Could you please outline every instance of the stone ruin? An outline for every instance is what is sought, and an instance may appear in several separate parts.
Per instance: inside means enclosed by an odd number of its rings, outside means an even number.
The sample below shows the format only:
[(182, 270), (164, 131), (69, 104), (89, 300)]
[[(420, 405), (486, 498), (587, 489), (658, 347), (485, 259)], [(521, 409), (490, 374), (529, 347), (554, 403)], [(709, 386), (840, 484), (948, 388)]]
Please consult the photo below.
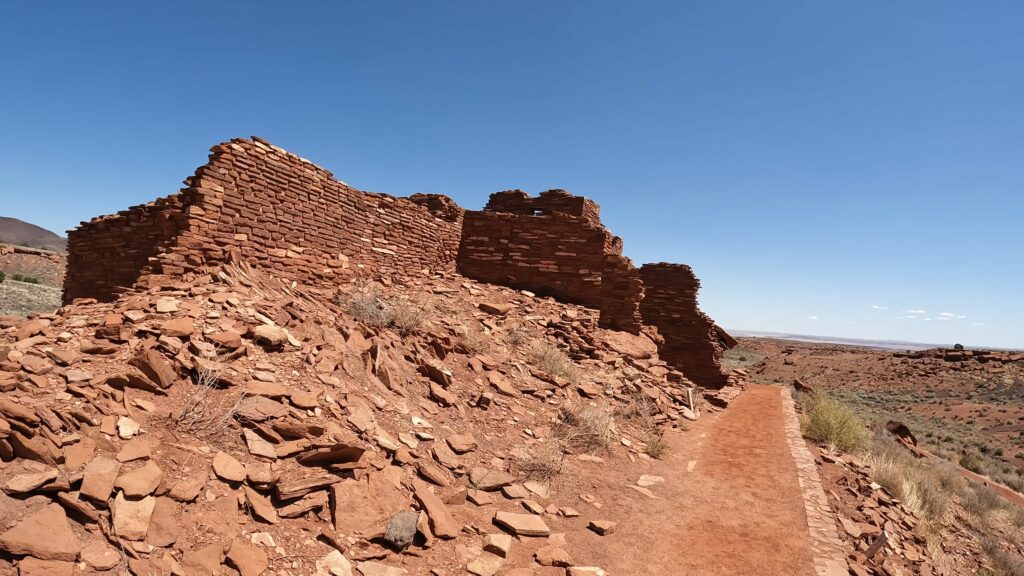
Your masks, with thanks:
[(636, 333), (647, 327), (657, 328), (660, 355), (697, 384), (716, 389), (727, 382), (719, 364), (723, 353), (736, 342), (697, 308), (698, 282), (688, 266), (677, 264), (649, 264), (637, 269), (622, 253), (622, 240), (601, 225), (599, 206), (589, 199), (553, 189), (533, 197), (519, 190), (493, 193), (483, 211), (466, 211), (445, 195), (419, 194), (406, 198), (360, 191), (334, 178), (329, 171), (257, 137), (227, 141), (212, 147), (208, 163), (198, 168), (178, 194), (85, 222), (68, 234), (68, 267), (64, 287), (64, 302), (86, 297), (108, 302), (132, 286), (151, 287), (202, 278), (229, 261), (243, 262), (283, 277), (325, 286), (358, 277), (456, 272), (475, 280), (517, 288), (598, 309), (601, 326)]

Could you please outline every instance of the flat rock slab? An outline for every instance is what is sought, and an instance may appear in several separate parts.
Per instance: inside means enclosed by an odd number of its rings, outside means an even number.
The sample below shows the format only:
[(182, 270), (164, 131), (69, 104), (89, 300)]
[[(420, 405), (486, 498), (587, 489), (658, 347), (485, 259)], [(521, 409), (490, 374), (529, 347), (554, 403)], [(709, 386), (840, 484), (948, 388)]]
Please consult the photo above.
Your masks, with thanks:
[(544, 521), (542, 517), (532, 514), (523, 514), (499, 511), (495, 515), (493, 520), (495, 524), (509, 531), (514, 535), (519, 536), (531, 536), (538, 537), (550, 535), (551, 531)]
[(72, 562), (76, 561), (83, 546), (70, 527), (64, 508), (54, 502), (26, 518), (9, 530), (0, 535), (0, 549), (16, 555), (27, 555), (43, 560), (54, 560)]
[(153, 493), (159, 485), (163, 477), (163, 471), (152, 461), (147, 461), (143, 466), (121, 475), (115, 483), (115, 487), (121, 489), (127, 497), (142, 497), (147, 496)]
[(488, 468), (473, 468), (470, 472), (470, 482), (476, 489), (487, 491), (495, 491), (514, 482), (515, 478), (504, 472)]
[(22, 474), (17, 475), (12, 478), (3, 486), (3, 490), (10, 494), (22, 494), (30, 492), (57, 479), (58, 475), (57, 469), (49, 467), (46, 471)]
[(215, 474), (220, 478), (229, 482), (239, 483), (245, 480), (246, 476), (246, 471), (243, 465), (237, 459), (224, 452), (220, 451), (215, 454), (212, 464)]
[(127, 500), (122, 492), (118, 492), (112, 507), (114, 529), (116, 534), (129, 540), (141, 541), (146, 538), (149, 526), (156, 504), (156, 498), (151, 496), (138, 500)]

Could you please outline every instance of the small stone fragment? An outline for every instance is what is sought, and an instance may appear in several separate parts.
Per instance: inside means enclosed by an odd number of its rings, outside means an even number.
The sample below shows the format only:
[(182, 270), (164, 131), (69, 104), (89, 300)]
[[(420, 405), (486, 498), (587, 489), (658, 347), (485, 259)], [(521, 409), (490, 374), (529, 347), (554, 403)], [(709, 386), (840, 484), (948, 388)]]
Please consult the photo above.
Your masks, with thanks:
[(493, 521), (499, 526), (509, 531), (514, 535), (519, 536), (532, 536), (537, 537), (550, 535), (550, 529), (543, 520), (541, 516), (530, 514), (524, 514), (499, 511), (494, 516)]
[(244, 466), (236, 459), (230, 455), (222, 451), (218, 451), (214, 456), (212, 464), (215, 474), (221, 479), (229, 482), (240, 483), (246, 479), (246, 472)]
[(617, 525), (615, 522), (604, 520), (596, 520), (589, 522), (588, 527), (589, 529), (602, 536), (614, 533)]

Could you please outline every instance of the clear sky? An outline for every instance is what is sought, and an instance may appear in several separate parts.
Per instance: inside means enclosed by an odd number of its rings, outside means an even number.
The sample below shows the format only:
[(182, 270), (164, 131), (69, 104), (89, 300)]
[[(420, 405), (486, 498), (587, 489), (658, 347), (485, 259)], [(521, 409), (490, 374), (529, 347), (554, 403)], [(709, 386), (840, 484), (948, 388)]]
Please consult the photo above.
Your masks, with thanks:
[(689, 262), (703, 281), (702, 306), (725, 327), (825, 335), (1024, 347), (1024, 6), (1023, 2), (622, 1), (138, 2), (44, 2), (11, 0), (0, 6), (0, 213), (64, 232), (82, 220), (173, 193), (204, 159), (212, 143), (257, 134), (324, 166), (355, 187), (395, 194), (446, 193), (468, 208), (480, 208), (490, 192), (517, 187), (534, 193), (557, 187), (594, 198), (634, 262)]

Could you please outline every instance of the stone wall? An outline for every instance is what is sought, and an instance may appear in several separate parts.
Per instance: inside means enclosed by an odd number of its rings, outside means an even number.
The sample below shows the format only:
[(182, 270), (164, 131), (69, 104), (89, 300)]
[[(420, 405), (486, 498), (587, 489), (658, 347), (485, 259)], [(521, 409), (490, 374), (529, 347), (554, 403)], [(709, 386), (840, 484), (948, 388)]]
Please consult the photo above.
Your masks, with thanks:
[(660, 355), (700, 385), (715, 387), (725, 382), (718, 361), (732, 340), (697, 308), (696, 294), (699, 283), (688, 266), (668, 264), (646, 265), (638, 271), (622, 253), (622, 241), (601, 225), (599, 207), (594, 201), (554, 189), (534, 197), (517, 190), (494, 193), (483, 211), (465, 211), (447, 196), (418, 194), (406, 199), (360, 191), (334, 178), (327, 170), (258, 138), (232, 140), (212, 147), (208, 163), (195, 171), (179, 194), (87, 222), (69, 233), (65, 302), (85, 296), (110, 301), (124, 288), (192, 281), (229, 261), (237, 260), (294, 280), (331, 285), (358, 275), (412, 275), (435, 271), (457, 271), (473, 279), (522, 289), (599, 309), (601, 326), (638, 333), (644, 323), (657, 327), (664, 339)]
[(655, 326), (665, 340), (659, 349), (659, 357), (679, 369), (692, 381), (707, 388), (718, 388), (725, 384), (726, 378), (719, 364), (726, 349), (734, 347), (737, 342), (699, 309), (697, 299), (700, 283), (689, 266), (681, 264), (659, 263), (643, 265), (639, 271), (644, 287), (644, 297), (640, 304), (640, 310), (644, 324)]
[(164, 248), (174, 242), (185, 226), (184, 205), (187, 197), (180, 194), (130, 208), (113, 215), (99, 217), (84, 223), (78, 228), (68, 232), (67, 272), (64, 281), (64, 301), (69, 302), (76, 298), (92, 297), (102, 300), (112, 299), (118, 290), (133, 286), (153, 258)]
[(419, 195), (415, 200), (359, 191), (334, 178), (329, 171), (260, 139), (237, 139), (212, 147), (208, 163), (198, 169), (178, 195), (86, 223), (69, 234), (69, 275), (65, 287), (65, 302), (77, 297), (113, 298), (119, 288), (179, 278), (190, 270), (210, 269), (233, 258), (306, 282), (329, 282), (357, 274), (416, 274), (431, 270), (453, 270), (460, 239), (462, 210), (445, 196)]
[(622, 242), (600, 224), (597, 205), (588, 199), (572, 196), (563, 191), (547, 191), (535, 199), (517, 190), (493, 194), (484, 211), (467, 211), (464, 216), (462, 238), (458, 258), (458, 271), (465, 276), (481, 281), (529, 290), (540, 295), (599, 309), (603, 326), (637, 333), (640, 329), (639, 302), (643, 292), (639, 277), (629, 260), (621, 254)]
[(484, 210), (492, 212), (499, 212), (523, 215), (548, 215), (557, 212), (572, 216), (582, 217), (593, 223), (600, 224), (600, 213), (599, 206), (590, 199), (580, 196), (575, 196), (562, 189), (553, 189), (541, 193), (536, 197), (532, 197), (527, 193), (520, 190), (511, 190), (492, 194)]

